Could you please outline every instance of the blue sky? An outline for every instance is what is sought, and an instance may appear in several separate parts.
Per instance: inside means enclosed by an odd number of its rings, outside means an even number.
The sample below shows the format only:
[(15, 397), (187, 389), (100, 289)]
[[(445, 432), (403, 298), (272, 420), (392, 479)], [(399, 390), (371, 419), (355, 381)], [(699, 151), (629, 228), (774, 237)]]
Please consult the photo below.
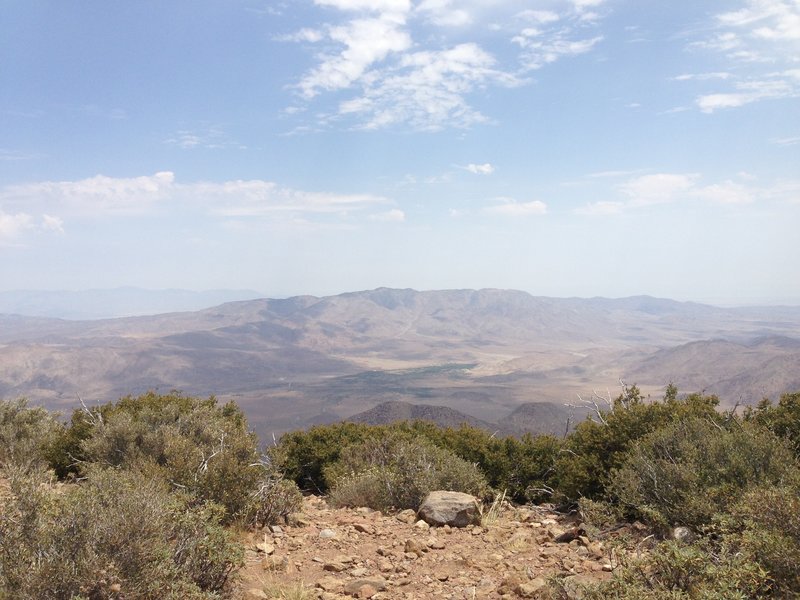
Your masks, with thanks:
[(501, 287), (554, 296), (620, 296), (644, 294), (721, 303), (800, 302), (800, 2), (796, 0), (736, 0), (668, 3), (645, 0), (235, 0), (117, 1), (3, 0), (0, 17), (0, 289), (85, 289), (129, 285), (150, 288), (250, 288), (269, 295), (326, 294), (384, 286), (424, 289)]

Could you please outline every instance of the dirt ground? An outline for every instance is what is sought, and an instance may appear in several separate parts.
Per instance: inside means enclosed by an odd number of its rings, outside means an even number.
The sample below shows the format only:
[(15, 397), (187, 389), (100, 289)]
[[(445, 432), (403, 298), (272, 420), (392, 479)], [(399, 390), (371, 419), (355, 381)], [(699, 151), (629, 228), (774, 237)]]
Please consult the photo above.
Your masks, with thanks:
[(616, 565), (611, 545), (604, 541), (589, 539), (574, 518), (558, 515), (547, 507), (515, 508), (507, 505), (485, 518), (482, 526), (432, 528), (417, 520), (412, 510), (389, 516), (369, 509), (331, 509), (321, 497), (306, 497), (302, 512), (290, 519), (290, 524), (245, 534), (247, 563), (240, 576), (239, 586), (242, 597), (252, 600), (268, 598), (337, 600), (349, 597), (384, 599), (453, 599), (542, 598), (547, 580), (555, 576), (562, 581), (569, 596), (579, 598), (581, 585), (609, 578)]

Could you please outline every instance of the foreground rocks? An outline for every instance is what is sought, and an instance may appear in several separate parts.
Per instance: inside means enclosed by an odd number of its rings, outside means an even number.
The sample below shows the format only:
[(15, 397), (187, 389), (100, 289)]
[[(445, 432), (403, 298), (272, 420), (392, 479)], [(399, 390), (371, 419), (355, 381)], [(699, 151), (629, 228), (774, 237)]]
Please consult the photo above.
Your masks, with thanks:
[(255, 598), (255, 590), (303, 585), (309, 597), (330, 600), (359, 598), (419, 600), (436, 598), (451, 599), (547, 598), (547, 580), (553, 576), (560, 577), (572, 598), (579, 598), (581, 585), (609, 578), (615, 563), (604, 540), (590, 539), (577, 524), (542, 507), (514, 508), (506, 506), (488, 526), (476, 525), (473, 516), (465, 527), (436, 527), (418, 519), (412, 510), (390, 515), (367, 509), (330, 509), (322, 498), (310, 497), (304, 499), (303, 513), (292, 520), (296, 524), (274, 531), (269, 529), (247, 534), (247, 566), (242, 575), (241, 590)]
[(473, 496), (461, 492), (443, 491), (433, 491), (425, 498), (418, 511), (418, 517), (430, 525), (437, 526), (465, 527), (469, 525), (480, 525), (481, 517), (478, 502)]

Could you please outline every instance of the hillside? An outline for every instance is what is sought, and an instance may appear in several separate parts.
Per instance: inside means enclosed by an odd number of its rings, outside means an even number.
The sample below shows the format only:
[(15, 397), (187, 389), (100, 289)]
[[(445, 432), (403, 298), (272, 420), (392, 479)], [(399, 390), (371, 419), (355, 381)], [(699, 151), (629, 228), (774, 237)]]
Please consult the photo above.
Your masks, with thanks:
[(215, 395), (240, 402), (262, 435), (342, 419), (389, 400), (447, 407), (493, 424), (525, 403), (546, 401), (560, 406), (594, 390), (616, 389), (620, 377), (656, 395), (672, 380), (684, 391), (719, 390), (729, 402), (749, 402), (798, 388), (796, 378), (800, 332), (800, 307), (730, 309), (644, 297), (613, 299), (544, 298), (506, 289), (425, 291), (381, 289), (320, 298), (311, 296), (231, 302), (205, 310), (138, 317), (84, 321), (0, 315), (0, 397), (25, 397), (53, 408), (68, 410), (81, 397), (91, 403), (150, 389), (182, 389), (190, 394)]

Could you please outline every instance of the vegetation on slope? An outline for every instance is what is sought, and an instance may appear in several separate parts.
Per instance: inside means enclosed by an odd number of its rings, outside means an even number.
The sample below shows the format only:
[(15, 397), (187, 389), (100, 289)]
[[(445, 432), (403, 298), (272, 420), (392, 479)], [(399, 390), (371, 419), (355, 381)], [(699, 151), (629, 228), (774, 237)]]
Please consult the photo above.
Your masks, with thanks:
[(239, 407), (176, 393), (150, 393), (75, 412), (65, 425), (43, 409), (29, 407), (22, 401), (0, 402), (0, 478), (5, 481), (0, 508), (0, 598), (219, 598), (229, 593), (231, 577), (242, 562), (241, 548), (233, 542), (231, 528), (278, 522), (299, 506), (299, 486), (314, 493), (329, 493), (332, 503), (390, 508), (414, 507), (433, 488), (455, 489), (486, 497), (500, 490), (517, 502), (552, 502), (565, 509), (581, 511), (586, 528), (598, 530), (618, 520), (638, 520), (650, 526), (657, 538), (668, 538), (676, 526), (687, 526), (695, 542), (662, 541), (641, 560), (623, 563), (611, 581), (586, 592), (588, 598), (701, 598), (796, 597), (800, 592), (796, 566), (800, 560), (800, 393), (783, 395), (776, 404), (765, 401), (739, 415), (718, 410), (718, 398), (699, 394), (680, 397), (673, 385), (659, 402), (646, 400), (635, 386), (627, 388), (607, 407), (562, 438), (548, 436), (500, 438), (474, 427), (442, 428), (421, 421), (375, 426), (344, 422), (286, 434), (264, 456)]

